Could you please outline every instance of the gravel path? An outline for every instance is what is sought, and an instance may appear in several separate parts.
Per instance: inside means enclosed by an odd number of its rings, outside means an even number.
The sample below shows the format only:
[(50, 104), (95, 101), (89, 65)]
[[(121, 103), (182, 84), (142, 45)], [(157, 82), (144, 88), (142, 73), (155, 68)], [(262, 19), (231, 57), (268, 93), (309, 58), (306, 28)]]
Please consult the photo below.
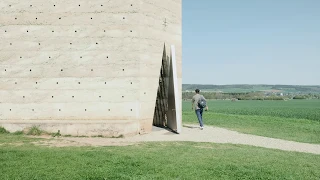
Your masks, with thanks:
[(320, 145), (314, 144), (302, 143), (271, 138), (253, 135), (243, 134), (238, 132), (216, 127), (211, 127), (207, 126), (204, 130), (200, 130), (197, 126), (193, 125), (184, 125), (183, 130), (181, 134), (176, 134), (164, 129), (154, 127), (152, 133), (148, 134), (131, 137), (121, 138), (79, 138), (65, 137), (57, 139), (53, 141), (44, 141), (40, 143), (44, 145), (61, 146), (115, 146), (128, 145), (137, 143), (141, 142), (164, 141), (182, 141), (203, 142), (224, 143), (237, 144), (250, 145), (260, 147), (290, 151), (302, 152), (316, 154), (320, 154)]

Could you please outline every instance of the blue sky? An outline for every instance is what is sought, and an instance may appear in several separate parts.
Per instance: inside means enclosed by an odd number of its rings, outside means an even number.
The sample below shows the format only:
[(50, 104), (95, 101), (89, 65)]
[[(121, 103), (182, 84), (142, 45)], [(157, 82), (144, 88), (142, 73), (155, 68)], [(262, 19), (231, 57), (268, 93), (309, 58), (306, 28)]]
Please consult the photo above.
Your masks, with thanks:
[(203, 0), (182, 0), (183, 6), (183, 84), (277, 84), (300, 85), (320, 85), (320, 0)]

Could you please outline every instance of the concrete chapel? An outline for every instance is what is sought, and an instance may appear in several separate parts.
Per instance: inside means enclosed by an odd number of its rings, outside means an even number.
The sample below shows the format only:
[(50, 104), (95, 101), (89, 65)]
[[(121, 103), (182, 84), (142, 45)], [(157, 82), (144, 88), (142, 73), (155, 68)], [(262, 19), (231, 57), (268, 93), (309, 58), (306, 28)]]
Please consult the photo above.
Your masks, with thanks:
[(182, 52), (182, 23), (181, 0), (97, 0), (93, 1), (83, 0), (31, 0), (27, 1), (17, 0), (1, 0), (0, 6), (0, 125), (11, 131), (22, 130), (29, 127), (36, 126), (48, 132), (55, 132), (59, 131), (63, 134), (92, 136), (97, 135), (109, 136), (132, 135), (150, 132), (153, 125), (160, 126), (167, 126), (179, 133), (181, 128)]

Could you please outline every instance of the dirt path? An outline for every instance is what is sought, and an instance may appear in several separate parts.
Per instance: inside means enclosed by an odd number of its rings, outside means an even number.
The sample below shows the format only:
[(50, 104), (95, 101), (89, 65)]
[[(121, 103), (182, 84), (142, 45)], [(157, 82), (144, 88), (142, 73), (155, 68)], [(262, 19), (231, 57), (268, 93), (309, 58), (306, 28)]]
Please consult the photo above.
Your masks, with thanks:
[(181, 141), (204, 142), (224, 143), (237, 144), (250, 145), (260, 147), (290, 151), (303, 152), (316, 154), (320, 154), (320, 145), (296, 142), (277, 139), (245, 134), (221, 128), (207, 126), (204, 130), (200, 130), (197, 126), (193, 125), (184, 125), (182, 134), (176, 134), (164, 129), (154, 127), (152, 133), (148, 134), (131, 137), (121, 138), (85, 138), (63, 137), (53, 140), (40, 142), (42, 145), (57, 146), (116, 146), (129, 145), (142, 142), (161, 141)]

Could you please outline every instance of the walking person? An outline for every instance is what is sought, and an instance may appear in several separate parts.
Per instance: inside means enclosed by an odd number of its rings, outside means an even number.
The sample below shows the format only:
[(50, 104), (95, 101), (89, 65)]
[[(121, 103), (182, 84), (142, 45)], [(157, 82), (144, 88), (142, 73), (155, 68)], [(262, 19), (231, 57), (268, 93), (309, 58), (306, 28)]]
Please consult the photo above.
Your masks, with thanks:
[(200, 126), (200, 128), (202, 131), (204, 127), (202, 115), (203, 115), (203, 109), (205, 108), (206, 112), (208, 110), (208, 106), (206, 104), (206, 100), (203, 95), (199, 95), (200, 91), (201, 90), (197, 89), (195, 91), (196, 94), (193, 96), (192, 101), (192, 110), (195, 110), (195, 112), (197, 116)]

